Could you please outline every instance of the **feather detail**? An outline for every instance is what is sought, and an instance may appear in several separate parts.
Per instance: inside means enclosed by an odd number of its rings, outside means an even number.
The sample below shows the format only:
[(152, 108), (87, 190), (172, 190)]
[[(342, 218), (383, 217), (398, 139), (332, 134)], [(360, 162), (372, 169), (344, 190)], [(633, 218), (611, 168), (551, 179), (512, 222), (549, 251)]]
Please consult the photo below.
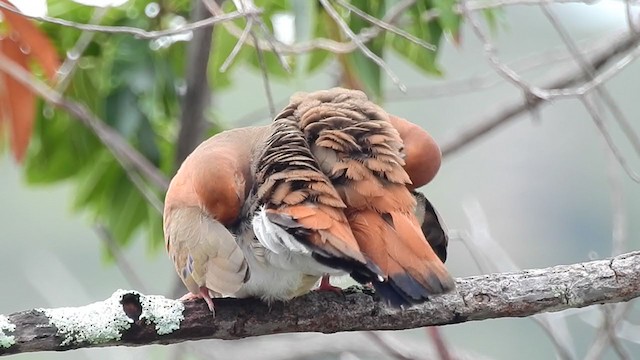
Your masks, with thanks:
[(444, 264), (447, 258), (448, 235), (440, 216), (428, 199), (421, 193), (412, 190), (412, 194), (416, 200), (417, 204), (415, 210), (415, 214), (420, 224), (421, 228), (423, 234), (438, 257)]
[[(346, 206), (328, 177), (321, 169), (307, 142), (295, 121), (287, 118), (277, 118), (272, 125), (272, 129), (261, 154), (255, 160), (256, 179), (253, 193), (257, 195), (256, 206), (260, 208), (254, 216), (253, 225), (258, 240), (272, 251), (289, 251), (293, 253), (309, 253), (309, 257), (318, 263), (317, 269), (327, 270), (326, 266), (344, 270), (350, 272), (357, 268), (359, 272), (367, 273), (371, 276), (377, 276), (378, 269), (369, 265), (352, 233), (343, 210)], [(343, 140), (338, 134), (334, 139), (337, 144)]]
[(437, 214), (429, 202), (420, 194), (408, 191), (431, 180), (440, 165), (440, 152), (432, 138), (423, 130), (405, 120), (388, 114), (367, 99), (365, 93), (341, 89), (333, 89), (309, 94), (297, 93), (270, 126), (245, 128), (223, 132), (203, 142), (185, 161), (172, 180), (165, 200), (164, 223), (166, 247), (180, 277), (193, 294), (208, 293), (241, 297), (258, 296), (267, 301), (290, 299), (306, 292), (323, 273), (335, 274), (346, 271), (360, 283), (372, 282), (381, 296), (395, 307), (425, 301), (427, 297), (452, 289), (453, 283), (442, 263), (446, 257), (447, 238)]
[(170, 221), (165, 225), (165, 236), (167, 240), (167, 248), (179, 276), (191, 293), (198, 294), (203, 286), (216, 294), (229, 295), (234, 294), (249, 278), (249, 269), (244, 257), (233, 236), (224, 226), (195, 207), (185, 207), (172, 212)]
[[(317, 167), (325, 173), (346, 207), (343, 211), (346, 215), (350, 230), (365, 258), (381, 271), (383, 282), (373, 275), (353, 274), (356, 280), (364, 282), (371, 281), (389, 303), (398, 307), (424, 301), (430, 296), (447, 292), (454, 288), (453, 280), (425, 237), (415, 215), (416, 201), (409, 190), (411, 178), (404, 168), (406, 164), (402, 138), (391, 122), (388, 114), (378, 106), (369, 101), (363, 93), (344, 89), (332, 89), (308, 94), (297, 94), (276, 121), (288, 120), (293, 121), (302, 133), (318, 163)], [(417, 172), (420, 164), (412, 152), (411, 163)], [(395, 122), (406, 129), (406, 125), (396, 118)], [(414, 142), (411, 149), (420, 148)]]

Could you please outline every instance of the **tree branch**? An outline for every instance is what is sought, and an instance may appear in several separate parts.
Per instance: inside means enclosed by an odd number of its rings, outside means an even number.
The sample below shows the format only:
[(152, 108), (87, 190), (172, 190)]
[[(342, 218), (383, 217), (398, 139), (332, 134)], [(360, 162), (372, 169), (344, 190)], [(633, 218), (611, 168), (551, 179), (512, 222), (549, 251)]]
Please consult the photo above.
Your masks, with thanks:
[[(536, 109), (555, 97), (545, 97), (533, 96), (526, 101), (519, 101), (507, 104), (501, 107), (499, 111), (474, 125), (460, 132), (456, 138), (443, 143), (442, 150), (443, 156), (448, 156), (482, 137), (498, 127), (507, 123), (523, 113)], [(610, 61), (635, 49), (640, 42), (640, 38), (630, 33), (625, 33), (607, 41), (605, 46), (589, 52), (585, 60), (596, 73), (601, 72)], [(545, 83), (540, 89), (561, 89), (576, 85), (585, 83), (590, 75), (579, 67), (565, 72)]]
[[(194, 35), (188, 46), (187, 62), (188, 66), (186, 78), (187, 86), (186, 93), (182, 101), (182, 113), (180, 119), (180, 130), (177, 138), (175, 168), (177, 169), (184, 160), (196, 147), (202, 140), (206, 132), (205, 113), (211, 101), (211, 92), (208, 80), (207, 72), (212, 43), (213, 29), (200, 29), (194, 32)], [(203, 2), (199, 0), (192, 0), (191, 19), (197, 21), (206, 18), (210, 13)]]
[(202, 28), (211, 27), (219, 23), (230, 21), (252, 15), (257, 15), (261, 13), (260, 10), (245, 13), (237, 12), (225, 13), (213, 16), (191, 23), (185, 24), (175, 29), (148, 31), (139, 28), (126, 26), (110, 26), (80, 23), (63, 19), (50, 17), (46, 16), (42, 17), (25, 14), (21, 12), (11, 5), (0, 2), (0, 8), (4, 9), (34, 20), (51, 23), (63, 26), (70, 27), (85, 31), (132, 35), (136, 38), (141, 39), (154, 39), (167, 36), (171, 36), (185, 33)]
[(331, 333), (343, 331), (405, 329), (506, 317), (524, 317), (543, 312), (558, 311), (598, 304), (627, 301), (640, 296), (640, 250), (604, 260), (508, 273), (499, 273), (458, 279), (456, 293), (435, 297), (428, 303), (405, 310), (392, 309), (384, 306), (370, 290), (355, 288), (345, 289), (344, 298), (339, 298), (334, 294), (314, 292), (286, 303), (276, 303), (270, 307), (258, 300), (250, 299), (216, 299), (216, 318), (212, 318), (204, 301), (179, 302), (156, 296), (146, 296), (133, 291), (117, 290), (109, 300), (77, 308), (35, 309), (12, 314), (7, 317), (0, 316), (0, 355), (38, 351), (62, 351), (85, 347), (125, 345), (166, 344), (206, 338), (230, 339), (289, 332), (314, 332)]

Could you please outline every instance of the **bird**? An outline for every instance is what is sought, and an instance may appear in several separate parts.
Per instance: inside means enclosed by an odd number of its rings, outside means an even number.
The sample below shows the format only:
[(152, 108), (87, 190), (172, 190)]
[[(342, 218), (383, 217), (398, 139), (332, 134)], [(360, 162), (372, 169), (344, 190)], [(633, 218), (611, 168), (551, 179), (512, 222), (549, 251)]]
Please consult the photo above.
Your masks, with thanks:
[(388, 113), (368, 99), (362, 91), (334, 88), (310, 93), (297, 93), (269, 125), (239, 128), (222, 132), (204, 141), (185, 160), (171, 181), (165, 199), (163, 222), (166, 248), (178, 274), (189, 292), (184, 298), (203, 297), (215, 317), (213, 297), (258, 297), (267, 302), (291, 299), (309, 292), (322, 276), (348, 274), (358, 282), (372, 285), (387, 304), (396, 307), (410, 306), (454, 289), (455, 283), (445, 267), (447, 237), (433, 206), (415, 189), (429, 182), (439, 170), (441, 158), (440, 150), (431, 136), (417, 125)]

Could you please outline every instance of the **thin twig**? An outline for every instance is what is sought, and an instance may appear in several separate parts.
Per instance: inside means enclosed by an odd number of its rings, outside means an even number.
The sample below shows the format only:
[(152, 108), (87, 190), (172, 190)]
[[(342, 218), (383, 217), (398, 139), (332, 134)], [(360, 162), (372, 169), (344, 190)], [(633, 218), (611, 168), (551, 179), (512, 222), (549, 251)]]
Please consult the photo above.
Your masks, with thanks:
[[(255, 47), (257, 57), (261, 70), (261, 72), (265, 94), (267, 98), (271, 119), (274, 119), (276, 115), (276, 111), (272, 93), (268, 72), (264, 59), (261, 47)], [(255, 33), (251, 30), (251, 37), (255, 40), (257, 40)]]
[(628, 27), (630, 32), (637, 36), (638, 35), (640, 35), (640, 32), (636, 26), (633, 19), (631, 6), (633, 1), (631, 0), (625, 0), (625, 13)]
[[(612, 248), (612, 255), (616, 255), (623, 252), (626, 239), (625, 230), (626, 224), (622, 193), (622, 186), (615, 170), (609, 165), (609, 176), (611, 187), (611, 192), (613, 215)], [(541, 9), (549, 21), (559, 34), (563, 42), (576, 61), (585, 72), (591, 81), (596, 77), (595, 70), (589, 63), (567, 31), (556, 16), (551, 10), (548, 5), (541, 5)], [(609, 108), (611, 112), (638, 153), (640, 154), (640, 139), (628, 120), (609, 92), (603, 87), (596, 87), (594, 91), (602, 98)], [(629, 11), (629, 1), (627, 1), (627, 11)]]
[[(264, 51), (272, 51), (272, 45), (276, 45), (275, 50), (282, 54), (300, 54), (309, 52), (317, 49), (329, 51), (335, 54), (341, 54), (350, 53), (358, 49), (358, 46), (351, 40), (343, 42), (325, 38), (315, 38), (310, 40), (288, 45), (278, 41), (270, 43), (259, 40), (255, 42), (249, 39), (244, 44), (254, 47), (258, 46)], [(392, 25), (399, 20), (402, 14), (411, 6), (415, 3), (415, 0), (405, 0), (396, 4), (388, 10), (381, 20), (383, 22)], [(379, 36), (384, 29), (377, 27), (363, 29), (358, 35), (358, 37), (364, 44)], [(222, 24), (229, 33), (239, 39), (243, 30), (239, 28), (231, 22), (226, 22)], [(223, 15), (222, 8), (209, 3), (211, 12), (217, 15)]]
[(384, 353), (394, 359), (401, 360), (410, 360), (413, 358), (400, 349), (403, 347), (399, 344), (393, 344), (391, 339), (384, 337), (382, 333), (372, 331), (369, 331), (362, 333), (366, 336), (374, 343), (381, 348)]
[(540, 91), (546, 99), (569, 97), (572, 98), (587, 94), (601, 85), (605, 83), (620, 73), (624, 69), (635, 61), (640, 55), (640, 47), (635, 46), (629, 53), (615, 63), (615, 64), (599, 74), (589, 81), (580, 86), (573, 88), (553, 89)]
[[(274, 37), (267, 25), (259, 17), (255, 17), (256, 21), (260, 27), (271, 49), (271, 50), (276, 56), (280, 64), (287, 73), (291, 73), (291, 68), (287, 60), (280, 49), (282, 43)], [(255, 43), (258, 43), (257, 37), (253, 37)]]
[[(531, 101), (525, 101), (524, 103), (520, 101), (501, 106), (499, 111), (483, 120), (465, 129), (455, 138), (443, 144), (442, 148), (443, 156), (448, 156), (470, 144), (500, 126), (505, 124), (520, 115), (547, 102), (550, 99), (535, 98)], [(633, 49), (635, 49), (640, 41), (640, 37), (636, 37), (627, 33), (607, 39), (603, 42), (604, 46), (600, 45), (587, 53), (593, 54), (587, 58), (593, 69), (598, 71), (619, 55), (627, 53)], [(553, 78), (544, 85), (543, 88), (552, 89), (565, 88), (584, 81), (586, 75), (582, 69), (578, 68), (569, 71), (565, 71)]]
[(146, 292), (144, 284), (140, 277), (137, 274), (135, 269), (128, 261), (122, 252), (119, 246), (108, 229), (103, 224), (95, 224), (94, 230), (113, 257), (118, 268), (122, 274), (127, 280), (130, 286), (141, 290), (140, 291)]
[[(515, 271), (520, 269), (506, 251), (491, 235), (485, 215), (478, 201), (472, 201), (462, 205), (471, 225), (472, 233), (468, 238), (462, 237), (463, 242), (478, 265), (483, 273)], [(573, 344), (573, 340), (567, 329), (566, 322), (560, 318), (553, 318), (554, 314), (539, 314), (532, 317), (532, 320), (536, 322), (544, 331), (555, 347), (557, 356), (562, 359), (569, 360), (576, 358)]]
[(444, 339), (438, 327), (427, 327), (426, 330), (434, 345), (438, 354), (440, 360), (452, 360), (452, 357)]
[(109, 26), (80, 23), (63, 19), (50, 17), (46, 16), (42, 17), (28, 15), (21, 12), (14, 7), (0, 1), (0, 7), (23, 16), (34, 20), (46, 22), (87, 31), (120, 34), (128, 34), (140, 39), (153, 39), (185, 33), (198, 29), (212, 26), (216, 24), (249, 16), (261, 14), (261, 10), (253, 10), (249, 12), (234, 12), (213, 16), (206, 19), (186, 24), (175, 29), (148, 31), (139, 28), (124, 26)]
[[(599, 85), (604, 83), (605, 80), (599, 81), (594, 69), (587, 61), (567, 31), (560, 22), (547, 5), (541, 5), (541, 9), (549, 21), (556, 30), (569, 51), (590, 80), (590, 83), (596, 84), (592, 88), (610, 109), (616, 120), (623, 129), (626, 136), (630, 141), (640, 155), (640, 139), (628, 120), (623, 113), (613, 98), (606, 89)], [(592, 115), (597, 114), (594, 119), (599, 129), (604, 128), (604, 122), (602, 116), (586, 96), (586, 93), (579, 97)], [(611, 67), (616, 71), (620, 71), (624, 67), (618, 66)], [(621, 60), (628, 64), (626, 57)], [(624, 169), (629, 173), (631, 169)]]
[(384, 60), (370, 50), (354, 32), (350, 28), (347, 23), (343, 20), (339, 14), (327, 0), (319, 0), (322, 5), (329, 15), (341, 29), (347, 37), (351, 39), (364, 55), (370, 59), (381, 68), (385, 71), (394, 84), (403, 92), (406, 92), (406, 87), (386, 63)]
[(520, 89), (524, 93), (525, 99), (528, 103), (534, 100), (532, 97), (534, 96), (538, 98), (543, 97), (540, 93), (539, 89), (529, 84), (522, 79), (518, 73), (517, 73), (504, 63), (498, 58), (496, 48), (482, 29), (480, 24), (476, 18), (468, 9), (466, 0), (461, 1), (459, 6), (470, 25), (477, 38), (481, 41), (485, 53), (491, 65), (497, 73)]
[(253, 26), (253, 21), (254, 21), (252, 17), (247, 19), (247, 23), (240, 37), (236, 43), (234, 47), (228, 56), (220, 67), (219, 71), (225, 73), (239, 52), (246, 41), (248, 37)]
[[(527, 0), (469, 0), (465, 5), (469, 11), (478, 11), (502, 7), (509, 6), (537, 5), (549, 3), (551, 2), (560, 4), (569, 3), (592, 4), (596, 3), (598, 1), (596, 0)], [(458, 9), (461, 14), (464, 10)]]
[[(258, 24), (271, 50), (276, 56), (280, 64), (286, 72), (291, 73), (291, 68), (289, 65), (287, 60), (280, 50), (280, 48), (283, 44), (275, 38), (268, 27), (265, 23), (260, 17), (256, 16), (251, 16), (248, 18), (253, 18), (254, 22)], [(255, 4), (252, 0), (233, 0), (235, 5), (238, 10), (252, 10), (257, 8)], [(253, 36), (252, 36), (254, 43), (259, 43), (254, 31)]]
[[(447, 81), (441, 84), (431, 85), (409, 86), (406, 95), (399, 92), (400, 91), (389, 90), (384, 99), (389, 102), (409, 101), (417, 99), (435, 98), (459, 95), (492, 88), (505, 83), (493, 70), (485, 73), (468, 77), (463, 79)], [(572, 59), (564, 47), (561, 50), (557, 49), (548, 50), (513, 61), (508, 65), (520, 73), (564, 63)]]
[[(618, 324), (625, 319), (632, 308), (633, 302), (628, 302), (615, 307), (609, 317), (611, 321), (606, 320), (598, 329), (595, 336), (592, 344), (584, 358), (586, 360), (593, 360), (600, 359), (602, 355), (611, 341), (611, 337), (606, 335), (611, 331), (610, 326), (613, 324)], [(608, 317), (604, 314), (603, 314), (604, 318)], [(609, 305), (604, 305), (601, 307), (605, 307)]]
[(408, 32), (397, 27), (392, 24), (383, 21), (373, 16), (350, 4), (343, 0), (334, 0), (343, 7), (351, 11), (360, 17), (369, 22), (389, 32), (393, 33), (402, 37), (428, 50), (433, 51), (437, 51), (437, 46), (429, 43), (413, 35)]
[[(541, 9), (549, 21), (559, 34), (563, 42), (571, 54), (583, 70), (587, 75), (589, 80), (593, 81), (596, 77), (595, 69), (589, 63), (574, 41), (559, 20), (547, 5), (541, 5)], [(597, 86), (595, 90), (609, 108), (612, 114), (635, 149), (638, 154), (640, 154), (640, 136), (636, 133), (631, 125), (629, 120), (624, 114), (610, 93), (603, 87)]]
[(580, 98), (584, 106), (591, 116), (596, 126), (619, 164), (631, 179), (635, 182), (640, 183), (640, 175), (632, 169), (623, 155), (619, 147), (617, 146), (598, 111), (596, 107), (588, 97), (582, 96)]
[[(74, 45), (71, 50), (67, 51), (66, 59), (57, 72), (57, 76), (55, 90), (64, 93), (70, 82), (72, 76), (82, 55), (92, 40), (95, 35), (95, 32), (83, 32)], [(101, 21), (101, 19), (106, 15), (108, 7), (95, 9), (90, 20), (90, 24), (95, 24)]]

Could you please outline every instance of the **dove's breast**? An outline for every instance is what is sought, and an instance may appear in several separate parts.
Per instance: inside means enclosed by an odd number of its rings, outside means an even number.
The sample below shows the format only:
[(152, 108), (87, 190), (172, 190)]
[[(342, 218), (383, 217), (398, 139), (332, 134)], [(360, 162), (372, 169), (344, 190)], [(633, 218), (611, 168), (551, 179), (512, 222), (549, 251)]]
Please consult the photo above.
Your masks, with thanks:
[[(265, 301), (288, 300), (306, 293), (310, 291), (324, 273), (340, 274), (341, 272), (320, 264), (312, 258), (308, 250), (301, 248), (290, 248), (279, 245), (283, 243), (283, 237), (289, 236), (284, 242), (297, 242), (290, 235), (278, 231), (276, 226), (268, 222), (262, 211), (258, 211), (251, 221), (240, 229), (236, 239), (247, 261), (251, 274), (248, 280), (234, 296), (241, 298), (248, 297), (259, 297)], [(258, 229), (257, 234), (253, 229)], [(268, 244), (271, 249), (264, 245)]]

